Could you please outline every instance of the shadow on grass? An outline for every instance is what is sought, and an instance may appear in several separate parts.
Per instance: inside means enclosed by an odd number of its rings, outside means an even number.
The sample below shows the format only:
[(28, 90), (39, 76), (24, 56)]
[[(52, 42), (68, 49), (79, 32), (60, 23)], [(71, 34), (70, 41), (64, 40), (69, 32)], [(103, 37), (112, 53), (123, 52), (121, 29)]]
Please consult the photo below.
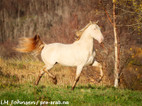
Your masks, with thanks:
[[(118, 89), (112, 86), (98, 86), (89, 84), (87, 85), (80, 85), (76, 86), (74, 90), (88, 89), (93, 89), (96, 90), (94, 89), (100, 90), (98, 89), (105, 90), (106, 90), (110, 88), (111, 89), (116, 90)], [(67, 89), (72, 89), (72, 86), (67, 86)]]

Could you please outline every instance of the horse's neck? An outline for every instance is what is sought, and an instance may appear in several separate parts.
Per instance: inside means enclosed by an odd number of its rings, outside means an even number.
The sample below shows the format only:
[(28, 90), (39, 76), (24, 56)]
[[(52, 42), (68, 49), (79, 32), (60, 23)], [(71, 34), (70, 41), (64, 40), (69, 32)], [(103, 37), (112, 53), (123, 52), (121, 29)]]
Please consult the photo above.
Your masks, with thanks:
[(90, 36), (89, 36), (87, 32), (84, 32), (79, 40), (79, 43), (82, 43), (80, 44), (89, 49), (89, 52), (90, 50), (93, 51), (93, 38)]

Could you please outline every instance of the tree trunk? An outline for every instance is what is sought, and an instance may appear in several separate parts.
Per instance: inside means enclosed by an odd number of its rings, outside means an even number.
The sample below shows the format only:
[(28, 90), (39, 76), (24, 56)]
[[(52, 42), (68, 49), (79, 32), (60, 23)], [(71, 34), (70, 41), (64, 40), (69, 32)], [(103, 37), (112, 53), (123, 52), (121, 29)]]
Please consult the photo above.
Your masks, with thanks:
[(116, 0), (113, 0), (113, 23), (114, 37), (114, 43), (115, 53), (115, 57), (114, 70), (114, 87), (116, 87), (116, 89), (119, 85), (119, 52), (118, 39), (116, 28), (116, 24), (115, 19), (116, 21), (115, 8), (116, 3), (115, 5), (116, 1)]

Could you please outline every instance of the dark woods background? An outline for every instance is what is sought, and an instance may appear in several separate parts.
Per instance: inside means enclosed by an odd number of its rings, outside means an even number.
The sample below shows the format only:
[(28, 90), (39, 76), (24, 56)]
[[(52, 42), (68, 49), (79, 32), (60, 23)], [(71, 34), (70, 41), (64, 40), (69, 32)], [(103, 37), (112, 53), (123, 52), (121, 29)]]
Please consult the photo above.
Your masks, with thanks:
[[(113, 85), (113, 81), (114, 77), (113, 75), (114, 51), (114, 42), (112, 22), (111, 23), (112, 17), (112, 0), (0, 0), (0, 56), (3, 58), (13, 58), (21, 55), (12, 50), (12, 47), (16, 46), (18, 38), (26, 36), (27, 37), (31, 37), (35, 35), (35, 34), (39, 34), (44, 42), (49, 43), (57, 42), (66, 43), (71, 43), (75, 41), (75, 31), (79, 30), (89, 23), (90, 20), (95, 21), (99, 20), (99, 23), (98, 23), (105, 38), (104, 44), (106, 48), (102, 48), (96, 41), (94, 41), (97, 54), (96, 59), (103, 64), (105, 76), (103, 82), (109, 85)], [(142, 56), (142, 51), (141, 47), (142, 41), (142, 10), (142, 4), (141, 0), (117, 0), (116, 14), (117, 18), (116, 20), (117, 24), (117, 31), (119, 38), (120, 44), (119, 42), (120, 48), (120, 67), (121, 71), (120, 80), (120, 86), (124, 88), (135, 89), (142, 89), (142, 72), (141, 70), (142, 64), (141, 60)], [(83, 73), (87, 73), (87, 71)]]

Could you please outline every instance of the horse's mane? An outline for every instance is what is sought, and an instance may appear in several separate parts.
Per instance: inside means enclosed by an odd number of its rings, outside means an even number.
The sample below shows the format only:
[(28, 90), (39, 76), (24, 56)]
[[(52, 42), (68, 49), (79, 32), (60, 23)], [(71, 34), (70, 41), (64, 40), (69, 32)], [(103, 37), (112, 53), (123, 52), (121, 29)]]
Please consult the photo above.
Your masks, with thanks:
[(91, 21), (90, 23), (88, 23), (85, 27), (80, 30), (76, 32), (76, 35), (79, 39), (83, 33), (92, 23)]
[(77, 36), (76, 40), (79, 40), (85, 30), (92, 24), (97, 24), (98, 22), (99, 21), (95, 22), (90, 21), (85, 27), (80, 30), (76, 32), (76, 38)]

